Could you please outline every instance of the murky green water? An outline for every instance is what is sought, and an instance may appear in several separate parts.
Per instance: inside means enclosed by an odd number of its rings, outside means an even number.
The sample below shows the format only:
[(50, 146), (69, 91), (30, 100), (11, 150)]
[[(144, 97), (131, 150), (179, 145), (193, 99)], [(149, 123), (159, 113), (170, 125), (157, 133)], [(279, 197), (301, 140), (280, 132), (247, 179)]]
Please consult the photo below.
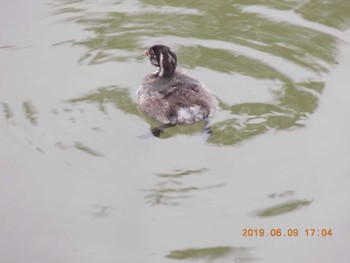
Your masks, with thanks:
[[(348, 262), (350, 257), (348, 246), (350, 239), (350, 138), (349, 109), (350, 27), (350, 7), (348, 0), (320, 1), (259, 0), (245, 1), (128, 1), (49, 0), (25, 1), (0, 1), (0, 163), (1, 167), (0, 182), (0, 257), (2, 262), (243, 262)], [(206, 84), (218, 101), (218, 110), (211, 122), (213, 134), (209, 139), (201, 135), (203, 124), (168, 129), (160, 138), (143, 138), (152, 123), (140, 115), (136, 103), (136, 92), (144, 75), (155, 70), (143, 55), (143, 50), (156, 43), (170, 45), (178, 55), (179, 65)]]

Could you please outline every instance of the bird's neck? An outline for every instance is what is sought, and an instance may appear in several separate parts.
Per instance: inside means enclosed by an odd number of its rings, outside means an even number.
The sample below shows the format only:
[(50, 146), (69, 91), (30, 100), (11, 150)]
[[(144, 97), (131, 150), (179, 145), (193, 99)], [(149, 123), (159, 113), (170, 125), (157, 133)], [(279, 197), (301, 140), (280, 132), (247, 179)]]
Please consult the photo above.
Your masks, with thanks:
[(176, 59), (175, 59), (170, 55), (167, 53), (163, 54), (160, 54), (160, 59), (158, 75), (161, 77), (169, 77), (173, 75), (176, 69)]

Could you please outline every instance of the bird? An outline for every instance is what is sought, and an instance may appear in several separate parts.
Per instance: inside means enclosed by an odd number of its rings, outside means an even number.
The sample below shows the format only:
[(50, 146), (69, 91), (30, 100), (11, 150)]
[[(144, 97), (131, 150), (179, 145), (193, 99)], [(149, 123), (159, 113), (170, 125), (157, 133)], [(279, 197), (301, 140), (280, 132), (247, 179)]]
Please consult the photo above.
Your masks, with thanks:
[(204, 120), (208, 129), (208, 119), (213, 116), (216, 107), (214, 98), (210, 91), (198, 80), (192, 77), (183, 70), (177, 68), (177, 57), (175, 53), (170, 47), (163, 45), (154, 45), (144, 52), (150, 61), (152, 65), (158, 68), (156, 72), (149, 74), (145, 76), (140, 87), (137, 92), (139, 109), (151, 118), (159, 122), (160, 125), (151, 129), (152, 134), (158, 137), (165, 129), (177, 125), (184, 125), (196, 123)]

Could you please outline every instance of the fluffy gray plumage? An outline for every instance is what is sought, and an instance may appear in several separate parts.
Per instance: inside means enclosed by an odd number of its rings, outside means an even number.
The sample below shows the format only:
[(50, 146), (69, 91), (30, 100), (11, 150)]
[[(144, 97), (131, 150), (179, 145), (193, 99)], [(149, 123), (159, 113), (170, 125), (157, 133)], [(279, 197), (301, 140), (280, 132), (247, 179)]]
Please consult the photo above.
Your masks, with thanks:
[(171, 123), (174, 124), (189, 124), (201, 121), (210, 117), (214, 114), (215, 108), (215, 103), (213, 98), (209, 91), (199, 81), (180, 70), (176, 70), (177, 62), (177, 58), (175, 53), (171, 51), (169, 47), (161, 45), (156, 45), (144, 52), (149, 58), (151, 63), (160, 69), (155, 73), (146, 75), (138, 92), (138, 98), (139, 108), (148, 115), (159, 122), (165, 124)]

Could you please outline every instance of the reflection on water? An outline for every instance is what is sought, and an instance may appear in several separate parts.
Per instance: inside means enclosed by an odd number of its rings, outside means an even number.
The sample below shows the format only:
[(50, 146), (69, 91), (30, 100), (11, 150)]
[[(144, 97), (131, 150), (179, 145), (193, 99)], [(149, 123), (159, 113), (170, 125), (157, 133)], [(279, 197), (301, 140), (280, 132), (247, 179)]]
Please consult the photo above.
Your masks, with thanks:
[(75, 148), (82, 151), (87, 153), (93, 156), (100, 157), (101, 157), (105, 156), (101, 153), (87, 146), (80, 142), (75, 142), (74, 145)]
[(66, 102), (75, 104), (81, 102), (93, 103), (97, 105), (100, 110), (106, 113), (106, 103), (110, 103), (117, 108), (127, 113), (134, 114), (138, 114), (137, 107), (135, 103), (131, 98), (129, 93), (126, 88), (121, 88), (114, 86), (104, 87), (99, 88), (95, 91), (89, 93), (89, 94), (75, 98), (67, 100)]
[(254, 217), (267, 218), (285, 214), (292, 213), (300, 209), (309, 207), (312, 204), (313, 200), (305, 199), (300, 199), (295, 197), (295, 191), (291, 190), (289, 190), (279, 193), (272, 193), (268, 195), (269, 199), (268, 202), (270, 205), (264, 205), (267, 207), (256, 210), (249, 214)]
[(269, 217), (283, 214), (291, 212), (299, 209), (303, 207), (308, 206), (312, 203), (312, 200), (300, 199), (302, 200), (293, 200), (284, 202), (278, 205), (262, 209), (253, 213), (255, 215), (259, 217)]
[(184, 187), (182, 183), (178, 181), (170, 180), (172, 181), (164, 181), (157, 183), (156, 187), (152, 189), (146, 189), (142, 191), (152, 192), (145, 196), (146, 202), (152, 205), (162, 205), (175, 206), (180, 204), (180, 199), (190, 198), (192, 192), (199, 190), (197, 187)]
[(9, 104), (7, 103), (2, 102), (1, 104), (3, 109), (3, 114), (7, 122), (8, 123), (12, 123), (10, 124), (14, 125), (13, 119), (14, 115), (13, 111)]
[(152, 205), (159, 205), (176, 206), (182, 204), (181, 200), (191, 198), (195, 192), (200, 191), (214, 189), (224, 186), (224, 184), (219, 184), (207, 186), (188, 186), (181, 180), (185, 177), (203, 173), (208, 170), (205, 168), (201, 168), (199, 169), (179, 170), (169, 173), (161, 173), (155, 174), (164, 180), (158, 182), (154, 188), (150, 189), (144, 189), (141, 191), (150, 193), (145, 196), (146, 202)]
[[(276, 249), (269, 244), (280, 245), (278, 240), (244, 239), (237, 233), (244, 227), (276, 227), (275, 223), (289, 227), (295, 224), (319, 227), (329, 209), (333, 209), (325, 221), (338, 227), (348, 206), (347, 189), (349, 167), (342, 164), (347, 155), (345, 130), (337, 129), (348, 124), (343, 109), (328, 105), (323, 109), (330, 111), (319, 118), (327, 124), (311, 127), (309, 119), (318, 109), (321, 99), (327, 98), (325, 91), (339, 88), (338, 76), (332, 75), (339, 56), (340, 43), (350, 43), (346, 31), (350, 26), (350, 6), (347, 0), (294, 1), (266, 0), (205, 1), (135, 0), (126, 1), (50, 0), (40, 19), (33, 10), (27, 11), (22, 5), (13, 7), (31, 17), (29, 29), (20, 18), (17, 23), (8, 23), (13, 17), (4, 18), (8, 35), (0, 46), (0, 54), (6, 70), (1, 79), (2, 94), (0, 116), (3, 121), (1, 137), (1, 162), (6, 171), (1, 176), (1, 200), (6, 210), (3, 243), (8, 244), (2, 253), (13, 261), (13, 255), (38, 262), (37, 247), (42, 248), (42, 258), (46, 262), (55, 257), (56, 262), (114, 262), (126, 260), (132, 262), (161, 262), (178, 260), (204, 262), (250, 262), (256, 260), (254, 248), (258, 248), (263, 262), (282, 262), (286, 255), (301, 258), (312, 246), (295, 245), (291, 239)], [(168, 128), (159, 139), (139, 140), (136, 136), (144, 133), (145, 122), (154, 123), (140, 114), (135, 99), (135, 93), (144, 75), (154, 70), (143, 54), (143, 50), (156, 43), (168, 44), (177, 52), (180, 65), (206, 84), (217, 99), (219, 109), (211, 121), (212, 136), (203, 140), (197, 138), (205, 124)], [(335, 243), (326, 241), (339, 251), (348, 243), (338, 238)], [(349, 97), (340, 85), (340, 96)], [(23, 232), (31, 242), (23, 243)], [(347, 74), (340, 71), (339, 76), (347, 80)], [(265, 201), (259, 199), (267, 193), (271, 193)], [(348, 65), (339, 59), (341, 69)], [(260, 136), (270, 131), (272, 136)], [(258, 143), (250, 139), (259, 136)], [(258, 196), (259, 206), (253, 204)]]
[(200, 174), (205, 172), (209, 169), (205, 168), (200, 168), (198, 169), (180, 170), (175, 170), (174, 172), (170, 173), (157, 173), (156, 175), (160, 177), (169, 178), (179, 178), (181, 177), (190, 175), (195, 174)]
[(29, 101), (24, 101), (22, 105), (23, 109), (24, 112), (27, 119), (32, 125), (36, 126), (38, 123), (38, 116), (37, 118), (38, 113), (34, 105)]
[(217, 262), (217, 260), (228, 260), (228, 262), (253, 262), (259, 259), (254, 256), (255, 249), (250, 247), (236, 247), (224, 246), (222, 247), (193, 248), (180, 250), (175, 250), (170, 252), (167, 256), (168, 258), (180, 260), (193, 261)]
[[(327, 1), (320, 1), (316, 4), (308, 2), (301, 4), (283, 1), (263, 1), (264, 7), (259, 6), (259, 1), (220, 1), (215, 4), (203, 3), (199, 6), (196, 1), (177, 2), (167, 1), (134, 1), (128, 2), (120, 1), (101, 11), (88, 1), (55, 1), (54, 9), (56, 15), (84, 26), (92, 34), (85, 39), (65, 41), (65, 44), (84, 46), (86, 51), (80, 59), (81, 63), (90, 65), (115, 61), (122, 63), (139, 63), (144, 60), (142, 50), (157, 42), (162, 42), (172, 46), (178, 51), (180, 66), (195, 69), (200, 67), (227, 74), (238, 74), (260, 80), (269, 80), (280, 83), (278, 89), (271, 90), (272, 100), (268, 102), (229, 103), (218, 95), (215, 87), (209, 87), (218, 98), (220, 113), (229, 116), (222, 120), (213, 120), (213, 136), (208, 139), (210, 143), (221, 145), (231, 145), (271, 130), (289, 129), (303, 126), (303, 121), (318, 107), (318, 101), (324, 87), (322, 74), (328, 71), (331, 64), (336, 63), (335, 36), (328, 32), (341, 32), (327, 26), (342, 26), (349, 16), (348, 8), (344, 1), (337, 1), (337, 6)], [(82, 97), (68, 99), (69, 103), (88, 101), (96, 104), (103, 111), (105, 103), (111, 103), (122, 111), (138, 114), (135, 104), (127, 90), (116, 87), (96, 87), (96, 92)], [(305, 19), (326, 24), (318, 27), (316, 22), (306, 28), (302, 25), (312, 23)], [(327, 15), (337, 13), (338, 20), (329, 20)], [(282, 11), (278, 11), (272, 8), (288, 10), (288, 15)], [(311, 12), (311, 10), (330, 10), (327, 12)], [(257, 81), (255, 89), (260, 89)]]
[(111, 212), (115, 210), (112, 207), (100, 205), (91, 205), (91, 210), (93, 210), (92, 212), (84, 213), (84, 214), (92, 216), (96, 218), (104, 218), (110, 216)]

